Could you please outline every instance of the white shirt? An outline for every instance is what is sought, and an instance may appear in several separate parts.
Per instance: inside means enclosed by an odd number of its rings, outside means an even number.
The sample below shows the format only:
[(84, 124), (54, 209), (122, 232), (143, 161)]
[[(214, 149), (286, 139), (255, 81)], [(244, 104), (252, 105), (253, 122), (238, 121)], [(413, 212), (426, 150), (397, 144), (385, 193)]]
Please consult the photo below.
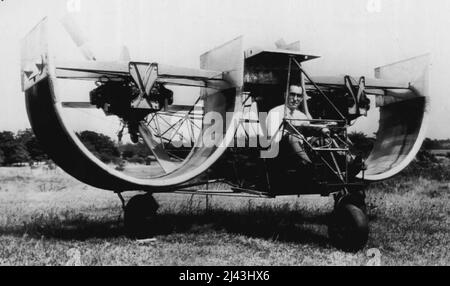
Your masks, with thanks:
[(283, 105), (278, 106), (269, 111), (268, 115), (266, 119), (266, 123), (268, 134), (271, 138), (275, 136), (274, 141), (279, 142), (281, 139), (282, 134), (282, 130), (280, 127), (285, 117), (285, 107), (286, 109), (286, 119), (295, 119), (295, 121), (289, 121), (293, 126), (297, 126), (308, 125), (310, 122), (302, 120), (308, 120), (308, 117), (302, 112), (296, 109), (292, 110), (288, 108), (283, 104)]

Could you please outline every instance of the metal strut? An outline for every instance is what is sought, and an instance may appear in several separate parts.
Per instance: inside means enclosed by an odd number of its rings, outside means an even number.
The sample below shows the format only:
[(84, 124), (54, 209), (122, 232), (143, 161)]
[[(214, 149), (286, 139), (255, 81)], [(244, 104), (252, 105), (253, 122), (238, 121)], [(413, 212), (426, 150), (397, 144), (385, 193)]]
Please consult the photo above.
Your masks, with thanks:
[(115, 192), (118, 196), (122, 204), (122, 209), (125, 210), (126, 204), (124, 199), (122, 195), (122, 191), (115, 191)]
[(155, 83), (158, 77), (158, 65), (155, 63), (150, 64), (147, 68), (144, 76), (141, 75), (136, 63), (130, 63), (129, 70), (130, 74), (138, 85), (140, 92), (138, 98), (134, 100), (130, 105), (134, 108), (152, 108), (144, 98), (150, 94), (151, 90)]
[(304, 70), (295, 58), (293, 58), (291, 59), (295, 62), (302, 74), (304, 74), (306, 77), (314, 86), (319, 92), (328, 102), (343, 120), (347, 121), (346, 117), (345, 117), (335, 105), (326, 95), (320, 88), (310, 77)]
[(291, 128), (303, 141), (306, 145), (318, 155), (323, 162), (337, 177), (343, 184), (347, 183), (344, 177), (343, 177), (337, 162), (332, 152), (330, 153), (332, 157), (333, 162), (338, 170), (334, 170), (334, 168), (327, 161), (306, 139), (288, 120), (284, 120), (285, 124), (288, 124)]

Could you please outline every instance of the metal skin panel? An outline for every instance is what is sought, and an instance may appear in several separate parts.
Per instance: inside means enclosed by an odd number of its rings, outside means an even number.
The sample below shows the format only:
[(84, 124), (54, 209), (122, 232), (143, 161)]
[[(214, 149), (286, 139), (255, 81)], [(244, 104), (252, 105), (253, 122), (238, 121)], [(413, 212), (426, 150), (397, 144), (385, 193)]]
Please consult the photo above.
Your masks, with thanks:
[[(42, 21), (25, 40), (26, 46), (23, 47), (22, 54), (42, 54), (46, 55), (45, 69), (46, 73), (39, 82), (29, 85), (25, 85), (25, 95), (28, 115), (34, 132), (48, 154), (63, 170), (84, 183), (100, 188), (113, 191), (142, 190), (150, 192), (167, 192), (205, 172), (223, 153), (234, 136), (234, 125), (224, 130), (224, 139), (218, 139), (215, 146), (209, 147), (203, 145), (201, 140), (197, 142), (187, 159), (173, 170), (161, 176), (149, 179), (139, 179), (124, 174), (115, 170), (98, 159), (85, 147), (73, 131), (68, 128), (69, 124), (63, 113), (63, 104), (59, 99), (64, 89), (58, 85), (54, 61), (49, 54), (47, 45), (34, 45), (33, 42), (48, 43), (48, 37), (40, 32), (47, 29), (47, 21)], [(209, 92), (205, 100), (205, 111), (216, 111), (225, 117), (227, 111), (235, 114), (239, 107), (239, 101), (235, 99), (240, 95), (241, 86), (238, 79), (242, 79), (243, 53), (240, 41), (235, 41), (218, 49), (212, 53), (203, 57), (211, 65), (217, 67), (217, 70), (225, 72), (230, 84), (228, 90)], [(215, 54), (221, 54), (224, 58), (234, 59), (234, 61), (216, 62)], [(209, 130), (203, 128), (201, 135)]]
[(377, 102), (383, 103), (380, 109), (380, 118), (376, 141), (373, 149), (366, 162), (367, 166), (364, 179), (368, 181), (373, 181), (384, 180), (397, 174), (403, 170), (415, 157), (420, 148), (425, 137), (427, 126), (429, 110), (429, 98), (428, 83), (430, 60), (429, 55), (424, 55), (378, 68), (374, 71), (377, 78), (384, 79), (395, 80), (399, 82), (410, 82), (410, 92), (405, 92), (389, 90), (387, 100), (377, 100)]

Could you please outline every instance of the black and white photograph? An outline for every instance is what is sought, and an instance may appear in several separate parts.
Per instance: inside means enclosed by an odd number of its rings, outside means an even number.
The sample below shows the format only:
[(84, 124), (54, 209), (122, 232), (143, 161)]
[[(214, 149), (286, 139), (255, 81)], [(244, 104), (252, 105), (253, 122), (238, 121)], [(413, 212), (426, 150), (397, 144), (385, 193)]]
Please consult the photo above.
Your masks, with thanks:
[[(275, 279), (270, 266), (450, 266), (450, 1), (400, 0), (189, 0), (0, 0), (0, 266), (220, 266), (223, 271), (182, 270), (173, 274), (173, 280), (212, 284)], [(236, 266), (253, 266), (243, 271), (226, 270)]]

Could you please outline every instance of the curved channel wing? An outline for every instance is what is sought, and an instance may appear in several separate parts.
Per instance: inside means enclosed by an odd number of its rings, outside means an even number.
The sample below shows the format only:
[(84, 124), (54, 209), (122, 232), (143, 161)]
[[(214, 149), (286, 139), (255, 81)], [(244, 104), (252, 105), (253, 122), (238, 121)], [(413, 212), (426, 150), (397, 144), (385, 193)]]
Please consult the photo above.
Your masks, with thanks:
[[(212, 145), (205, 146), (201, 140), (197, 140), (190, 153), (183, 161), (175, 166), (155, 141), (149, 129), (141, 124), (140, 133), (165, 170), (164, 174), (147, 179), (139, 179), (120, 172), (100, 161), (86, 148), (69, 125), (63, 114), (65, 107), (76, 108), (92, 107), (86, 102), (62, 102), (63, 89), (59, 83), (59, 79), (76, 79), (97, 80), (104, 75), (117, 80), (132, 79), (129, 68), (130, 63), (116, 62), (111, 63), (91, 61), (75, 63), (57, 63), (49, 51), (48, 25), (46, 18), (22, 41), (22, 82), (26, 100), (28, 114), (34, 132), (51, 158), (65, 171), (79, 180), (96, 187), (115, 191), (132, 190), (144, 190), (152, 192), (167, 191), (171, 188), (188, 181), (203, 173), (222, 155), (235, 133), (231, 124), (233, 118), (227, 117), (227, 113), (233, 114), (237, 111), (242, 84), (240, 82), (243, 76), (243, 63), (242, 40), (239, 38), (209, 53), (202, 56), (202, 70), (186, 69), (160, 65), (158, 79), (162, 83), (203, 87), (203, 95), (204, 113), (213, 111), (226, 119), (223, 134)], [(25, 73), (27, 68), (37, 60), (41, 69), (30, 74)], [(203, 121), (199, 138), (203, 137), (210, 123)], [(235, 60), (221, 62), (217, 60), (224, 57)], [(175, 113), (185, 109), (175, 107)], [(149, 63), (138, 63), (143, 67)], [(222, 78), (222, 72), (227, 74)], [(171, 113), (169, 108), (166, 112)]]
[[(430, 55), (424, 55), (381, 67), (375, 70), (376, 79), (365, 79), (365, 92), (376, 96), (376, 104), (380, 109), (379, 129), (376, 133), (376, 139), (374, 147), (366, 161), (367, 169), (364, 174), (364, 179), (368, 181), (384, 180), (397, 174), (405, 168), (415, 157), (420, 148), (425, 137), (429, 113), (428, 106), (429, 98), (428, 82), (430, 62)], [(321, 87), (338, 88), (345, 86), (344, 77), (311, 77), (314, 82)], [(356, 80), (352, 79), (352, 84), (357, 86)], [(363, 174), (359, 174), (361, 179)]]

